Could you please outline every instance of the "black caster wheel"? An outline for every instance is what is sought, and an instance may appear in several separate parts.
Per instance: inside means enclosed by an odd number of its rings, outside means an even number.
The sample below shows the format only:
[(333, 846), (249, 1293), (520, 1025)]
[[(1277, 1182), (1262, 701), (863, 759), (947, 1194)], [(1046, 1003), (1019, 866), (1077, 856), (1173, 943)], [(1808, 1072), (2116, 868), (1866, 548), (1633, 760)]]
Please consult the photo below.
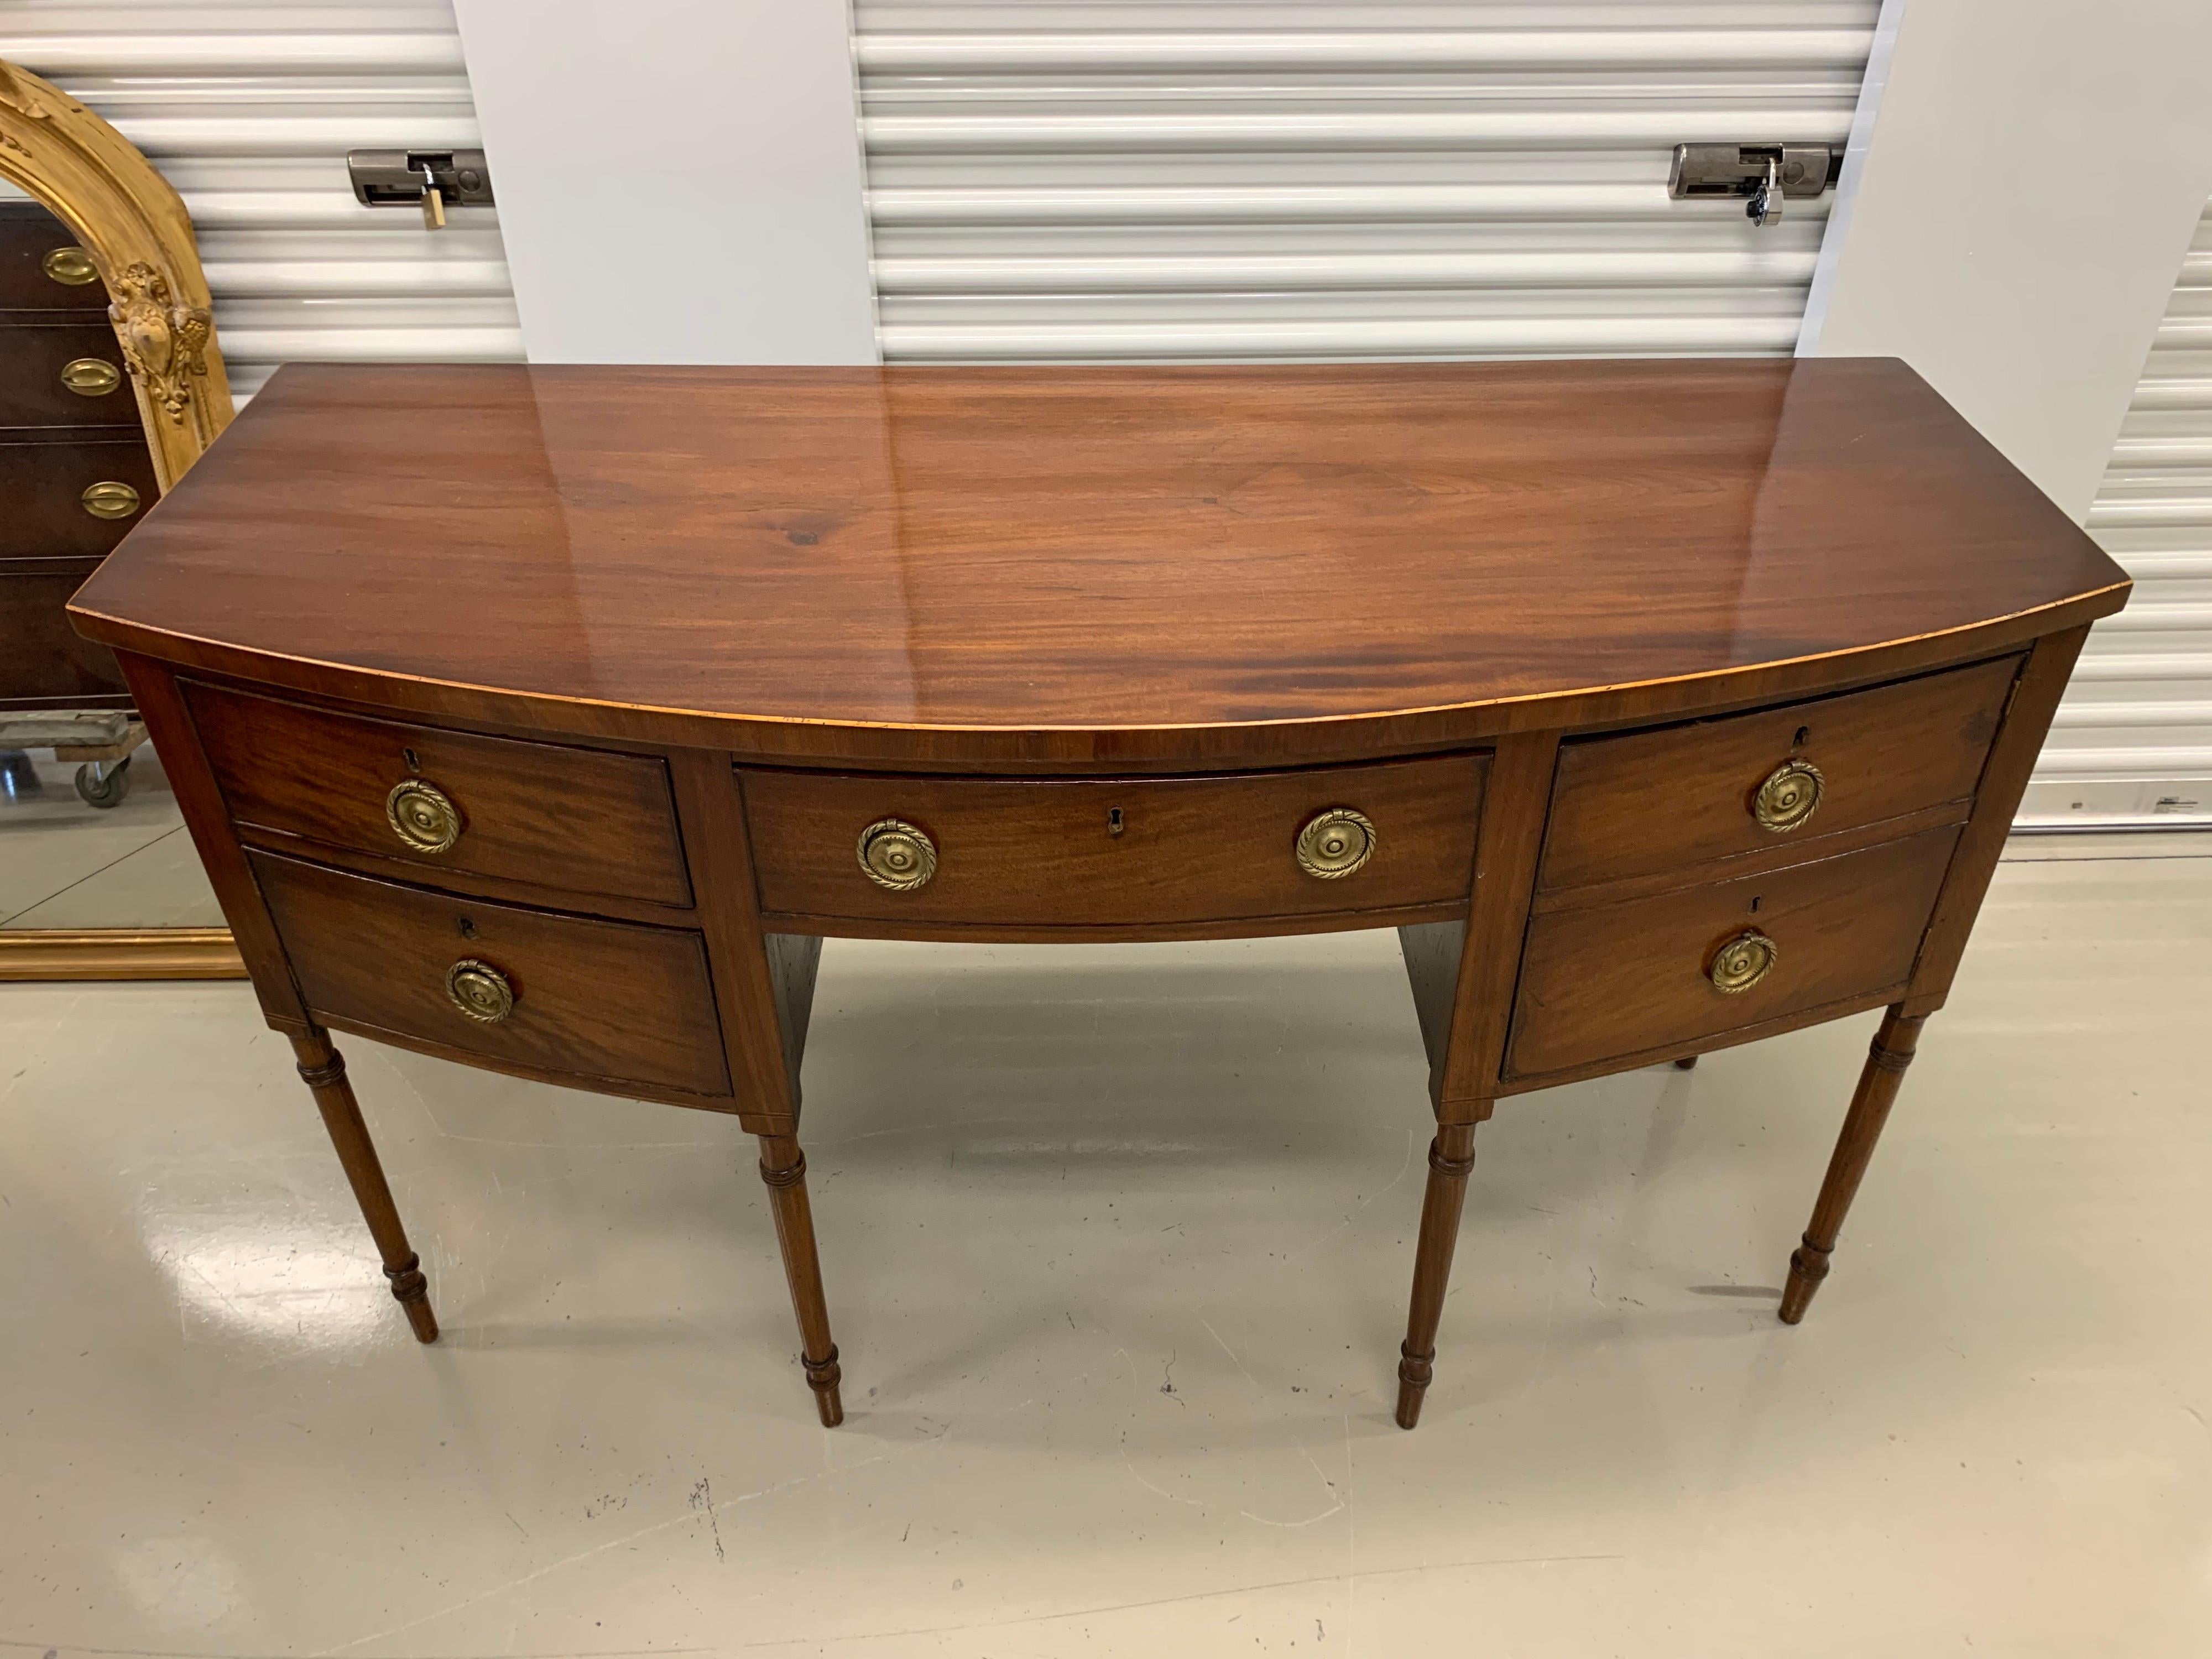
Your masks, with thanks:
[(75, 773), (75, 787), (82, 799), (95, 808), (108, 809), (116, 806), (125, 799), (130, 788), (130, 758), (126, 757), (102, 769), (99, 763), (82, 763)]

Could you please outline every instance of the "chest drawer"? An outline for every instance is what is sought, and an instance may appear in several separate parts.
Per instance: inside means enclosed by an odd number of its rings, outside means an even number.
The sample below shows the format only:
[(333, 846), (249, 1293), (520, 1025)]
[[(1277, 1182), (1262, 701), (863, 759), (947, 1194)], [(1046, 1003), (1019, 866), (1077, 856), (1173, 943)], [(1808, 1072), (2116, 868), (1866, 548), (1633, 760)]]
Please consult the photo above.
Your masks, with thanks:
[(1043, 781), (857, 775), (746, 769), (741, 775), (763, 910), (787, 915), (1030, 928), (1164, 925), (1465, 904), (1486, 757), (1460, 755), (1351, 768), (1191, 779)]
[(98, 557), (109, 551), (155, 502), (158, 495), (148, 444), (142, 432), (135, 428), (85, 433), (57, 428), (43, 433), (18, 429), (0, 438), (0, 558)]
[(1538, 884), (1547, 890), (1684, 868), (1704, 861), (1818, 839), (1972, 796), (2019, 664), (2009, 659), (1856, 692), (1656, 731), (1575, 741), (1562, 746)]
[(93, 320), (104, 321), (109, 297), (88, 256), (76, 243), (73, 232), (39, 204), (27, 201), (0, 202), (0, 311), (66, 309), (89, 313)]
[(339, 872), (258, 851), (249, 859), (311, 1012), (339, 1024), (435, 1043), (478, 1057), (585, 1079), (724, 1096), (730, 1089), (702, 936), (684, 930), (622, 923), (465, 899)]
[(82, 706), (85, 699), (109, 702), (128, 700), (128, 691), (111, 652), (75, 634), (65, 612), (66, 603), (97, 565), (97, 560), (64, 561), (0, 560), (0, 708)]
[(1509, 1073), (1525, 1078), (1674, 1045), (1899, 987), (1909, 976), (1960, 829), (1953, 824), (1853, 853), (1625, 902), (1550, 911), (1534, 917), (1527, 938), (1513, 1027)]
[(422, 870), (495, 877), (581, 895), (625, 897), (684, 907), (692, 900), (666, 769), (660, 759), (472, 734), (343, 715), (187, 682), (185, 697), (231, 817), (244, 825), (393, 860)]
[(87, 321), (68, 320), (64, 315), (0, 325), (0, 427), (117, 425), (140, 431), (138, 410), (114, 331), (103, 317)]

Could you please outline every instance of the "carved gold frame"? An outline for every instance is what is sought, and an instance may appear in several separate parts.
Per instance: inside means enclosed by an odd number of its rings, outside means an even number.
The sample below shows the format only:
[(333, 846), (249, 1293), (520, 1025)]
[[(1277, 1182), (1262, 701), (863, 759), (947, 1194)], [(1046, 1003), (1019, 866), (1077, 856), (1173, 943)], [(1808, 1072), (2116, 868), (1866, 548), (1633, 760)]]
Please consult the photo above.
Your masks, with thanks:
[[(143, 155), (108, 123), (49, 82), (0, 59), (0, 173), (61, 219), (94, 262), (111, 298), (110, 312), (148, 436), (157, 484), (166, 494), (230, 422), (234, 410), (213, 324), (210, 299), (188, 215), (179, 197)], [(175, 929), (0, 930), (0, 980), (240, 977), (245, 970), (227, 929)]]

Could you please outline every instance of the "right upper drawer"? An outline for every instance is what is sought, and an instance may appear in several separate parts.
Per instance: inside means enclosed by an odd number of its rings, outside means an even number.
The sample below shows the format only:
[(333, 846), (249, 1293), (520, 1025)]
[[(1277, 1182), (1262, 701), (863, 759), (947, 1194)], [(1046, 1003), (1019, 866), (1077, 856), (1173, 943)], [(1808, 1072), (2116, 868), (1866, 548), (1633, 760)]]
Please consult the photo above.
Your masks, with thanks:
[(1784, 845), (1813, 847), (1823, 837), (1972, 798), (2020, 664), (2012, 658), (1826, 698), (1662, 729), (1569, 742), (1561, 750), (1538, 884), (1548, 891), (1670, 871)]
[(240, 825), (404, 864), (423, 882), (482, 875), (565, 892), (689, 906), (692, 898), (666, 768), (659, 758), (363, 719), (185, 681), (184, 690), (198, 736), (230, 815)]

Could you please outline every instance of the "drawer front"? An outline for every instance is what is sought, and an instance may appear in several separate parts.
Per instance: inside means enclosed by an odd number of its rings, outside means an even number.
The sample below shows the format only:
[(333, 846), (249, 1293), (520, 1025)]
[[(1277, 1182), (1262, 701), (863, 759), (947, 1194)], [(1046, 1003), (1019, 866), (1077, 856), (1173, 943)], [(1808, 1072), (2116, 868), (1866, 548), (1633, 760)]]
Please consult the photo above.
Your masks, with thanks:
[(40, 320), (0, 326), (0, 427), (120, 426), (138, 432), (139, 413), (114, 332), (106, 321)]
[[(71, 432), (31, 435), (19, 429), (0, 438), (0, 558), (98, 557), (108, 552), (155, 502), (158, 493), (146, 440), (136, 428), (86, 435)], [(88, 507), (88, 493), (102, 511)]]
[[(1899, 986), (1908, 979), (1960, 829), (1948, 825), (1854, 853), (1626, 902), (1549, 912), (1534, 918), (1528, 931), (1516, 1008), (1509, 1073), (1527, 1078), (1705, 1037)], [(1762, 953), (1756, 943), (1731, 952), (1731, 946), (1753, 933), (1771, 942), (1771, 960), (1765, 973), (1745, 988), (1725, 992), (1715, 984), (1716, 971), (1739, 978), (1758, 967)]]
[[(845, 775), (747, 769), (741, 774), (763, 908), (784, 915), (1036, 928), (1191, 923), (1464, 902), (1469, 889), (1485, 757), (1454, 756), (1364, 767), (1197, 779), (1019, 781)], [(905, 890), (887, 890), (862, 869), (859, 843), (869, 827), (887, 820), (908, 824), (928, 838), (935, 865), (925, 881)], [(1346, 808), (1367, 821), (1333, 820), (1308, 837), (1307, 856), (1325, 868), (1347, 860), (1366, 834), (1370, 854), (1349, 873), (1318, 877), (1300, 864), (1300, 832), (1325, 814)]]
[(65, 310), (90, 313), (104, 320), (109, 296), (72, 234), (59, 220), (34, 202), (0, 202), (0, 310)]
[[(1817, 839), (1972, 796), (2019, 665), (2011, 659), (1845, 695), (1662, 730), (1574, 741), (1562, 747), (1540, 878), (1540, 887), (1552, 890), (1683, 868), (1703, 861)], [(1818, 798), (1809, 815), (1786, 828), (1768, 828), (1759, 814), (1763, 784), (1791, 763), (1808, 763), (1818, 773)], [(1802, 802), (1805, 778), (1778, 781), (1765, 809), (1786, 823), (1792, 789)]]
[(238, 823), (404, 862), (428, 872), (496, 877), (574, 893), (689, 905), (692, 900), (666, 769), (661, 760), (344, 716), (198, 684), (186, 684), (185, 699), (229, 811)]
[(9, 562), (0, 562), (0, 708), (82, 705), (87, 699), (109, 702), (129, 696), (116, 662), (107, 648), (76, 635), (64, 610), (69, 599), (98, 565), (97, 559), (41, 565), (29, 573), (10, 570)]
[[(476, 902), (359, 876), (258, 851), (248, 854), (309, 1009), (318, 1016), (441, 1044), (475, 1055), (602, 1083), (631, 1084), (719, 1097), (731, 1092), (703, 942), (699, 933)], [(456, 1001), (456, 991), (477, 1011), (472, 1015)]]

